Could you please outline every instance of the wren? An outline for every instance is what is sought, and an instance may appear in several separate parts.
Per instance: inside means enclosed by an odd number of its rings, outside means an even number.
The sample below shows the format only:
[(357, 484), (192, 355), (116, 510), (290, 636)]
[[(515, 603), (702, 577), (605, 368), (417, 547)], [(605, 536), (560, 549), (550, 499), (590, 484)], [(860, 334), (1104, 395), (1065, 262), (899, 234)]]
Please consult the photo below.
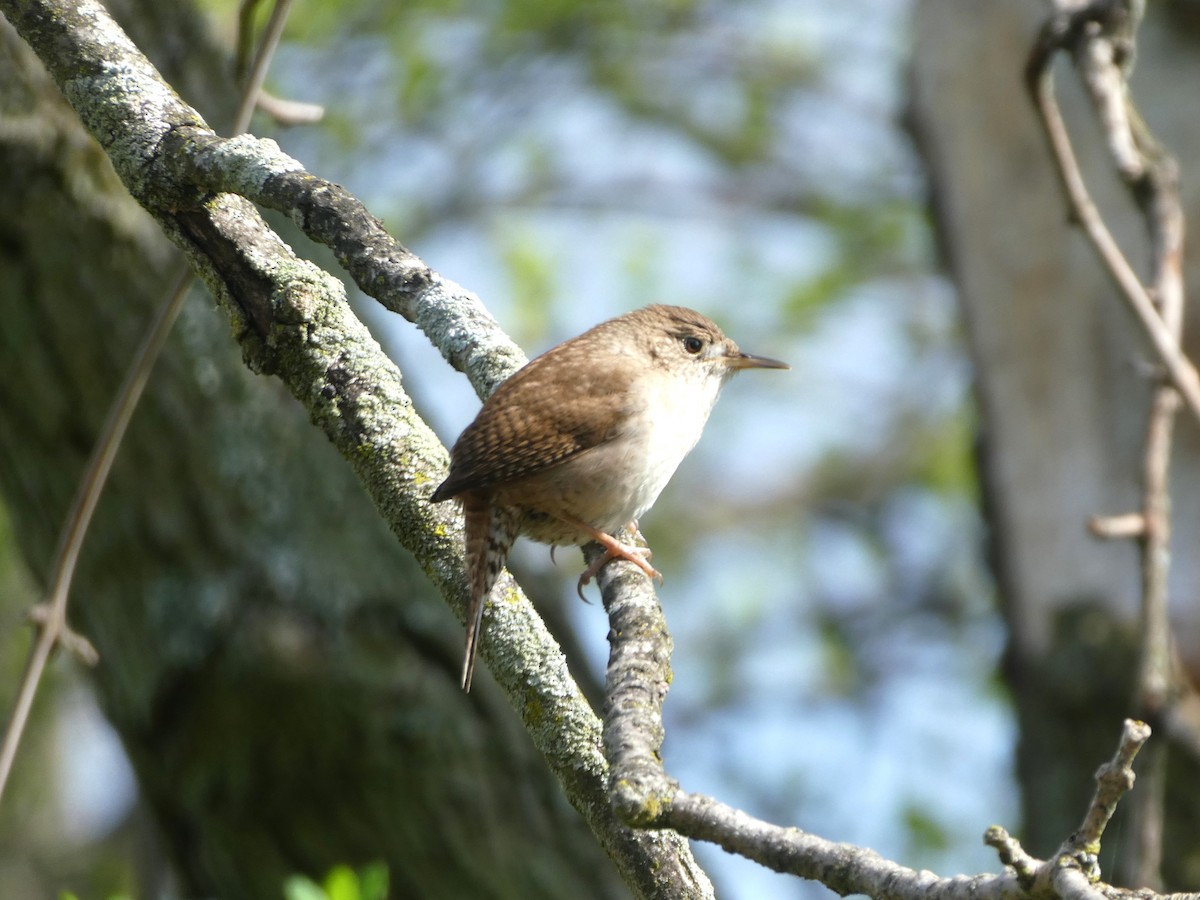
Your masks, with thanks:
[(600, 324), (530, 361), (495, 390), (452, 448), (449, 476), (432, 494), (431, 501), (460, 500), (464, 511), (466, 564), (470, 593), (461, 687), (470, 690), (486, 600), (518, 534), (552, 546), (599, 542), (606, 552), (580, 576), (578, 591), (610, 560), (627, 559), (652, 578), (662, 577), (650, 564), (650, 550), (618, 541), (613, 535), (623, 527), (638, 539), (637, 520), (650, 508), (687, 453), (695, 446), (724, 383), (738, 370), (752, 368), (788, 369), (785, 363), (744, 353), (710, 319), (688, 308), (655, 304)]

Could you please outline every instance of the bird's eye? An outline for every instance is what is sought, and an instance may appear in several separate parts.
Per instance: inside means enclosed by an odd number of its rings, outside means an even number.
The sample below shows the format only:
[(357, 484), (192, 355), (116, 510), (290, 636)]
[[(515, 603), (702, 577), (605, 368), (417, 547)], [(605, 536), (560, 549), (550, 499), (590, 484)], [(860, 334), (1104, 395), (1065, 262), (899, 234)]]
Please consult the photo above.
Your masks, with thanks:
[(690, 335), (683, 337), (682, 342), (686, 352), (692, 355), (700, 354), (704, 346), (703, 340), (696, 336)]

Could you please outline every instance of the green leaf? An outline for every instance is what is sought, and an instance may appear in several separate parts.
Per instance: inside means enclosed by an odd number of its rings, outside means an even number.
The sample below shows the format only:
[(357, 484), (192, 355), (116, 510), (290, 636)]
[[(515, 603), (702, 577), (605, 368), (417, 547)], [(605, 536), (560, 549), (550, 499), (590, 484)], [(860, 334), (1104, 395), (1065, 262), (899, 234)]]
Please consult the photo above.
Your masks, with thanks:
[(330, 900), (360, 900), (361, 896), (358, 876), (349, 866), (339, 865), (330, 870), (325, 879), (324, 884), (325, 893)]
[(329, 900), (328, 896), (321, 886), (305, 876), (299, 875), (294, 875), (285, 880), (283, 891), (285, 900)]
[(385, 862), (377, 862), (365, 866), (361, 869), (359, 875), (361, 900), (387, 900), (389, 884), (389, 871)]

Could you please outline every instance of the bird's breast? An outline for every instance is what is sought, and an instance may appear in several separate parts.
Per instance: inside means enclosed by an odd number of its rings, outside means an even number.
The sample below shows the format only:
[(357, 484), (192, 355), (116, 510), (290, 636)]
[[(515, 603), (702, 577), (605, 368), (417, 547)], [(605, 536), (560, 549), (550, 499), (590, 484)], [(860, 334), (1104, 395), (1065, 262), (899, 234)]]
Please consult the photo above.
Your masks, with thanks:
[(628, 418), (612, 439), (582, 454), (570, 463), (570, 471), (562, 473), (569, 479), (575, 507), (574, 516), (609, 534), (639, 517), (651, 508), (681, 462), (697, 443), (721, 387), (720, 379), (650, 379), (630, 394)]

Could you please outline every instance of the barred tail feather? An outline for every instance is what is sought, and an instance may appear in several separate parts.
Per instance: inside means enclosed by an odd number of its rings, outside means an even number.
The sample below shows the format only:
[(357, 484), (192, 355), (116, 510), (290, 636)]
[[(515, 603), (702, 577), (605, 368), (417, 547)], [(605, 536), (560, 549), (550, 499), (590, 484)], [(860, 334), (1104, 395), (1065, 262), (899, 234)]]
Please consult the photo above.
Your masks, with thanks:
[(518, 531), (520, 514), (513, 509), (494, 505), (490, 494), (471, 491), (463, 495), (466, 561), (470, 595), (467, 612), (466, 635), (461, 681), (463, 690), (469, 693), (481, 635), (483, 614), (487, 598), (504, 564)]

